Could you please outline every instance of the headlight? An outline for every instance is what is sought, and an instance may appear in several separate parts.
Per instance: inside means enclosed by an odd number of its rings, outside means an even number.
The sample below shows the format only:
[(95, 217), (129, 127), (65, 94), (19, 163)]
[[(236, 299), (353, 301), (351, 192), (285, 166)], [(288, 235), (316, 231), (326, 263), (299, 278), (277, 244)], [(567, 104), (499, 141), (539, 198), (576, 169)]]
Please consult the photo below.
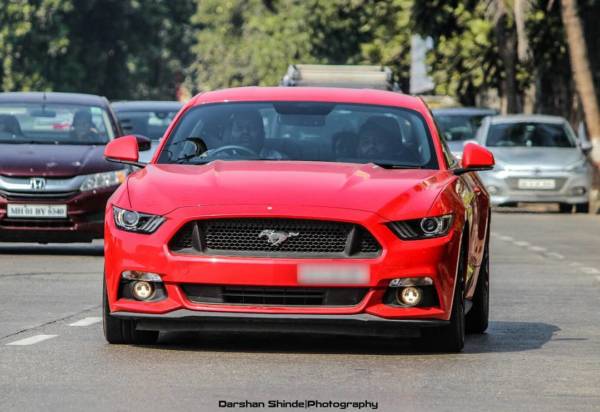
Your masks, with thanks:
[(453, 219), (453, 215), (451, 214), (435, 217), (429, 217), (418, 219), (394, 222), (388, 223), (388, 227), (399, 237), (404, 240), (414, 240), (440, 237), (447, 234), (451, 226)]
[(118, 228), (127, 231), (148, 234), (155, 232), (158, 228), (165, 220), (165, 218), (161, 216), (141, 213), (120, 208), (113, 206), (114, 218), (115, 223)]
[(108, 172), (92, 174), (87, 176), (80, 187), (80, 191), (89, 191), (97, 189), (109, 187), (118, 185), (124, 182), (126, 178), (129, 171), (128, 169), (123, 169), (125, 170), (120, 170)]
[(566, 169), (569, 172), (584, 173), (587, 169), (587, 163), (584, 159), (584, 161), (580, 161), (571, 165), (567, 166)]

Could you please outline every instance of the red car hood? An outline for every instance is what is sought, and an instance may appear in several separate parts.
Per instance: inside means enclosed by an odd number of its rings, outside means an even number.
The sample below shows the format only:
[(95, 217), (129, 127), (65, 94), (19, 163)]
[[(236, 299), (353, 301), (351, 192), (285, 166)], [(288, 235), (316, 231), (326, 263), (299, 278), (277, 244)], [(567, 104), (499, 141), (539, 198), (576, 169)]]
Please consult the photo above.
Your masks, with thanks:
[(128, 192), (133, 210), (164, 215), (179, 207), (206, 205), (248, 205), (303, 206), (353, 209), (373, 212), (390, 219), (410, 215), (421, 216), (429, 210), (440, 191), (454, 176), (447, 171), (431, 170), (388, 170), (369, 164), (353, 164), (321, 162), (267, 161), (216, 161), (204, 166), (174, 165), (149, 165), (128, 179)]
[(32, 144), (0, 144), (0, 174), (7, 176), (21, 176), (26, 177), (33, 176), (66, 177), (122, 169), (122, 165), (107, 162), (103, 156), (105, 146), (83, 145), (54, 145)]

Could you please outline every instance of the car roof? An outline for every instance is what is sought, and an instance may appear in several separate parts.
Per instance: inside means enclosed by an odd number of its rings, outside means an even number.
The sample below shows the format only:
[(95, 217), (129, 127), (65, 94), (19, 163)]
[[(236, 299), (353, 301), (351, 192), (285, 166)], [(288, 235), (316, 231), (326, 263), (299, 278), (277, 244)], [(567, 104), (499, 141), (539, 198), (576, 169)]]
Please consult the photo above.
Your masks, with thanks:
[(104, 97), (96, 95), (79, 93), (42, 92), (4, 92), (0, 94), (0, 102), (12, 102), (35, 103), (40, 103), (44, 102), (49, 103), (78, 104), (84, 105), (107, 106), (109, 101)]
[(490, 123), (493, 124), (516, 123), (528, 122), (537, 123), (549, 123), (562, 124), (566, 122), (565, 118), (558, 116), (545, 115), (537, 114), (514, 114), (516, 115), (511, 115), (495, 116), (490, 118)]
[(180, 102), (174, 101), (120, 101), (111, 103), (112, 108), (117, 112), (138, 111), (177, 111), (184, 105)]
[(453, 108), (448, 108), (432, 109), (432, 113), (435, 115), (468, 115), (494, 115), (498, 114), (498, 110), (488, 108), (472, 107), (455, 107)]
[(263, 101), (296, 101), (329, 102), (356, 104), (366, 104), (401, 107), (414, 110), (423, 113), (427, 111), (425, 104), (420, 98), (395, 92), (370, 89), (361, 89), (318, 87), (239, 87), (207, 92), (197, 95), (189, 102), (187, 106), (195, 106), (209, 103)]

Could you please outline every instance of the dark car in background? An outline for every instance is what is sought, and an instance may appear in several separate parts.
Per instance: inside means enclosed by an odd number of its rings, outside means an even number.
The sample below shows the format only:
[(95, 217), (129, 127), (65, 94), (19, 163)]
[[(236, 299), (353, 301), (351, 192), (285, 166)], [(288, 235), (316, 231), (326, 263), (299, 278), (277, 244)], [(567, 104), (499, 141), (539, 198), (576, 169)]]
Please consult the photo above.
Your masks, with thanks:
[(160, 139), (164, 134), (167, 128), (177, 113), (182, 108), (182, 103), (174, 101), (124, 101), (112, 103), (111, 105), (119, 120), (123, 131), (127, 134), (141, 135), (150, 138), (152, 142), (151, 149), (140, 154), (140, 161), (146, 163), (150, 161), (159, 143)]
[(0, 241), (23, 242), (84, 242), (103, 237), (104, 210), (107, 200), (129, 172), (129, 167), (105, 161), (103, 154), (105, 145), (122, 134), (118, 121), (105, 98), (93, 95), (64, 93), (27, 92), (23, 93), (0, 93)]
[(476, 133), (485, 117), (497, 115), (499, 112), (493, 109), (472, 107), (458, 107), (452, 108), (435, 109), (431, 111), (452, 153), (459, 157), (461, 156), (465, 142), (476, 138)]

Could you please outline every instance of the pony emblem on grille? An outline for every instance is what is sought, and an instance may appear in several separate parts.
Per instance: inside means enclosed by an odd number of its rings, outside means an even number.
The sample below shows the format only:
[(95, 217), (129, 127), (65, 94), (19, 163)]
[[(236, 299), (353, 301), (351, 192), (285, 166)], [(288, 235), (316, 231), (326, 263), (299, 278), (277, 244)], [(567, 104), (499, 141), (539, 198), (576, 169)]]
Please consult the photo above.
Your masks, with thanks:
[(271, 230), (267, 229), (262, 231), (258, 236), (260, 238), (266, 237), (266, 241), (273, 246), (278, 246), (290, 238), (293, 237), (299, 236), (299, 232), (290, 232)]

